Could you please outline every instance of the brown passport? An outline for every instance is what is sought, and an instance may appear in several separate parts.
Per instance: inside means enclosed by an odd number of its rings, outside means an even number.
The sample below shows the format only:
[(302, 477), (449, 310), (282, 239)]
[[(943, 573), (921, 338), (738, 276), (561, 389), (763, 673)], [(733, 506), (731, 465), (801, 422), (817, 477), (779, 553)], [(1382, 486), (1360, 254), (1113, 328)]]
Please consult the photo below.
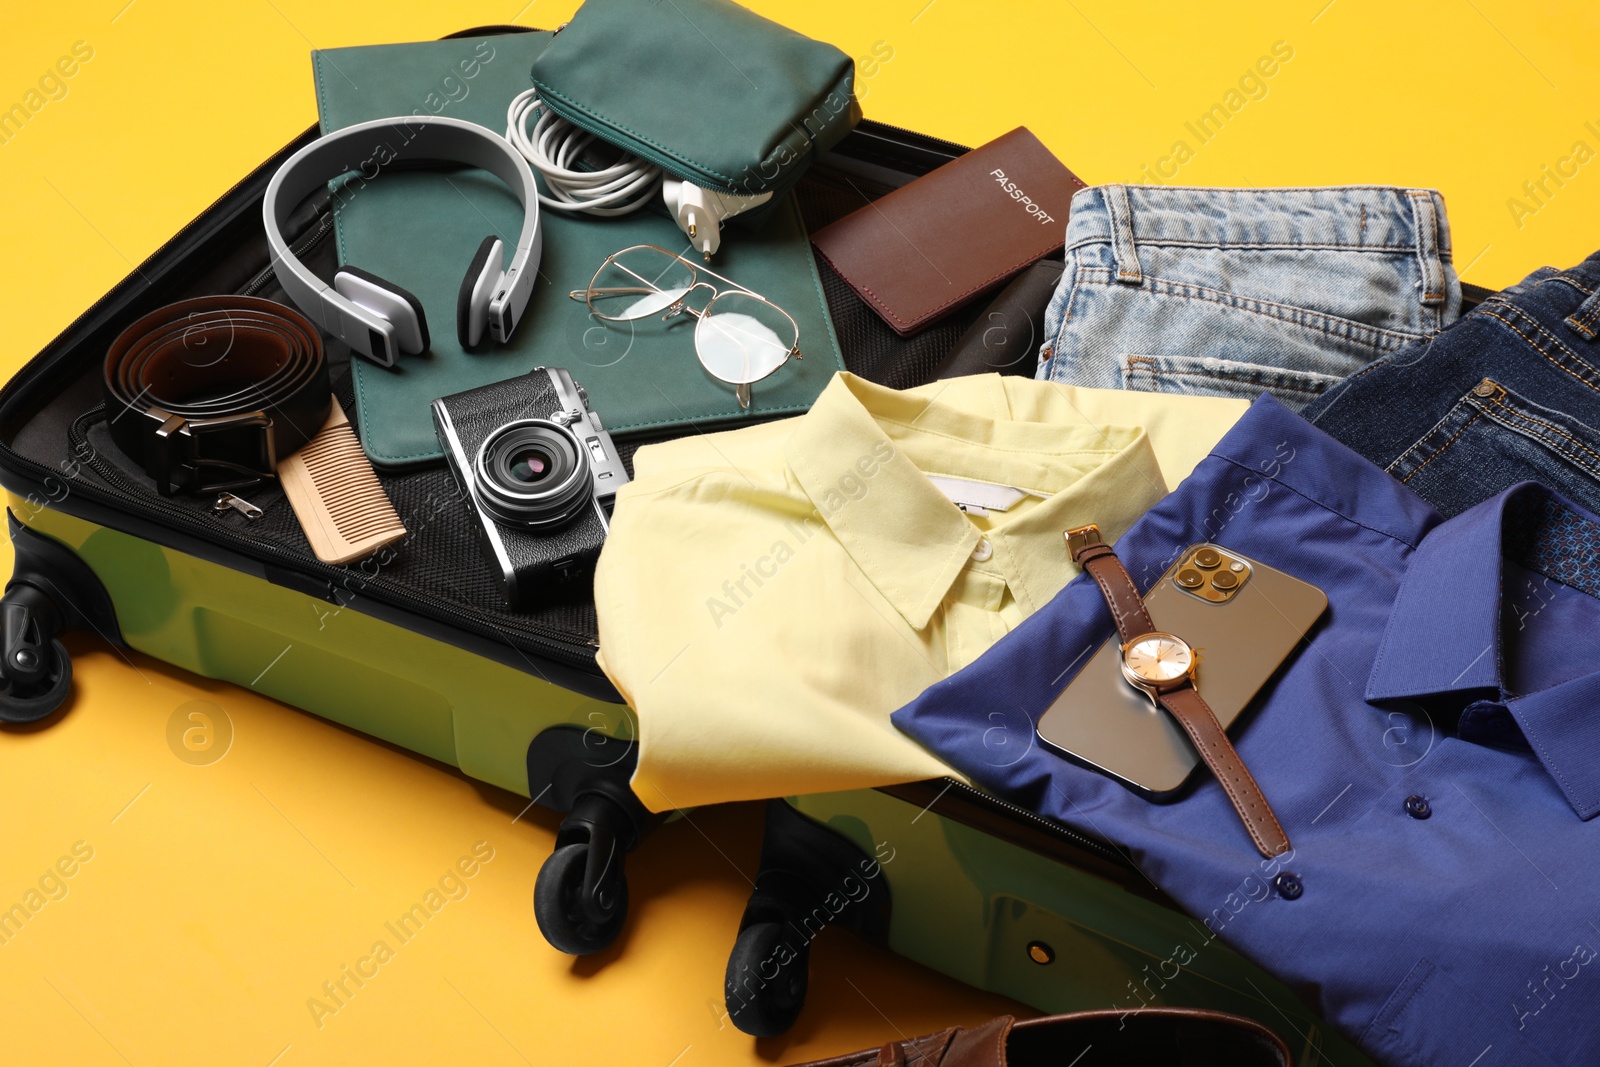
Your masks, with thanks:
[(812, 238), (816, 251), (898, 333), (908, 336), (997, 287), (1034, 262), (1062, 249), (1070, 200), (1085, 184), (1056, 159), (1026, 127), (1020, 127), (955, 159), (820, 230)]

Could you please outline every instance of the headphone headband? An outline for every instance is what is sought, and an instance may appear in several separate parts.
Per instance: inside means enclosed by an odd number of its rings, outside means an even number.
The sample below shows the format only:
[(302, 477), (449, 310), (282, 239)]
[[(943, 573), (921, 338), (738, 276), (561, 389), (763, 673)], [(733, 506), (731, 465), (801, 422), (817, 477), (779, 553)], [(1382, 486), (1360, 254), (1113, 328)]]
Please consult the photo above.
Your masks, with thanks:
[(396, 162), (461, 163), (491, 171), (515, 193), (524, 207), (524, 221), (509, 266), (502, 272), (498, 255), (473, 265), (481, 273), (469, 275), (463, 288), (474, 293), (473, 308), (462, 308), (459, 326), (462, 337), (476, 343), (486, 303), (488, 332), (497, 343), (508, 340), (530, 301), (542, 247), (539, 204), (534, 176), (526, 160), (504, 138), (474, 123), (440, 116), (399, 116), (360, 123), (324, 136), (300, 149), (279, 168), (269, 183), (263, 203), (264, 226), (275, 274), (294, 303), (325, 330), (380, 365), (391, 366), (402, 348), (403, 332), (420, 351), (426, 324), (412, 323), (408, 332), (390, 316), (406, 314), (406, 302), (415, 302), (403, 289), (367, 275), (351, 287), (377, 296), (361, 303), (316, 277), (290, 250), (282, 230), (290, 214), (308, 196), (329, 181), (350, 173), (368, 181)]

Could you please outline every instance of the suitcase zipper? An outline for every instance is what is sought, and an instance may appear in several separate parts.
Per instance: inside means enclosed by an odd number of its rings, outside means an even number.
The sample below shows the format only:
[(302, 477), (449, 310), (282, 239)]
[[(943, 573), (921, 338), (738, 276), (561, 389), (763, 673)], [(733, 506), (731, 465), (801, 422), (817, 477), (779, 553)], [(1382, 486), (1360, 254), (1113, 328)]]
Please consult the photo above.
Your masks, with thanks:
[[(316, 225), (290, 246), (291, 253), (297, 258), (302, 258), (319, 244), (334, 228), (334, 216), (330, 202), (327, 210), (318, 215)], [(276, 278), (275, 266), (270, 262), (238, 290), (236, 295), (255, 297)]]
[(1087, 851), (1131, 869), (1137, 869), (1127, 855), (1113, 845), (1101, 839), (1089, 836), (1064, 824), (992, 794), (972, 787), (952, 778), (946, 790), (962, 794), (983, 804), (1002, 808), (1019, 819)]
[(915, 141), (953, 150), (956, 155), (965, 154), (973, 150), (968, 146), (941, 138), (876, 120), (865, 120), (870, 122), (877, 128), (899, 134)]
[[(306, 560), (301, 554), (246, 536), (209, 517), (170, 502), (152, 493), (107, 462), (94, 462), (92, 446), (75, 432), (71, 442), (76, 452), (118, 496), (130, 498), (178, 527), (203, 535), (203, 539), (231, 546), (246, 556), (328, 580), (329, 601), (343, 607), (355, 602), (355, 594), (348, 603), (338, 599), (338, 581), (359, 572)], [(474, 613), (422, 595), (377, 576), (363, 575), (359, 592), (372, 591), (382, 599), (427, 617), (439, 618), (477, 634), (502, 640), (508, 632), (527, 641), (530, 648), (570, 666), (593, 667), (597, 642), (578, 642), (560, 631), (526, 623), (502, 626), (487, 623)], [(57, 472), (13, 453), (23, 464), (44, 476), (55, 476)], [(75, 487), (91, 495), (113, 495), (90, 483)]]

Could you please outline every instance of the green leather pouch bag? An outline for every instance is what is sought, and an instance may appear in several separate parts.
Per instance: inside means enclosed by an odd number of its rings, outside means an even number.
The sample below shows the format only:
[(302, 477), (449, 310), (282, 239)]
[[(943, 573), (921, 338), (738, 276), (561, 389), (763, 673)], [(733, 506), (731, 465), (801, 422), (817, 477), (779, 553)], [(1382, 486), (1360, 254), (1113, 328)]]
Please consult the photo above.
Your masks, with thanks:
[(587, 0), (532, 64), (532, 79), (544, 105), (572, 123), (697, 185), (741, 195), (788, 191), (815, 158), (841, 140), (862, 117), (853, 92), (854, 62), (836, 47), (806, 37), (727, 0)]

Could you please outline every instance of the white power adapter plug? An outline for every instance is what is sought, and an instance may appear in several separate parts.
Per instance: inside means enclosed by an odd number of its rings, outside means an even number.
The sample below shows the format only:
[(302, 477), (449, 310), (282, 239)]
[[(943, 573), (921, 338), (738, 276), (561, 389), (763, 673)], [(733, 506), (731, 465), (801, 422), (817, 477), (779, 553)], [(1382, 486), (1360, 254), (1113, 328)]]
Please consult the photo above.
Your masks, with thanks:
[(772, 198), (771, 191), (752, 196), (732, 194), (702, 187), (689, 182), (669, 178), (664, 181), (662, 189), (663, 198), (679, 227), (708, 262), (720, 246), (721, 222), (764, 204)]

